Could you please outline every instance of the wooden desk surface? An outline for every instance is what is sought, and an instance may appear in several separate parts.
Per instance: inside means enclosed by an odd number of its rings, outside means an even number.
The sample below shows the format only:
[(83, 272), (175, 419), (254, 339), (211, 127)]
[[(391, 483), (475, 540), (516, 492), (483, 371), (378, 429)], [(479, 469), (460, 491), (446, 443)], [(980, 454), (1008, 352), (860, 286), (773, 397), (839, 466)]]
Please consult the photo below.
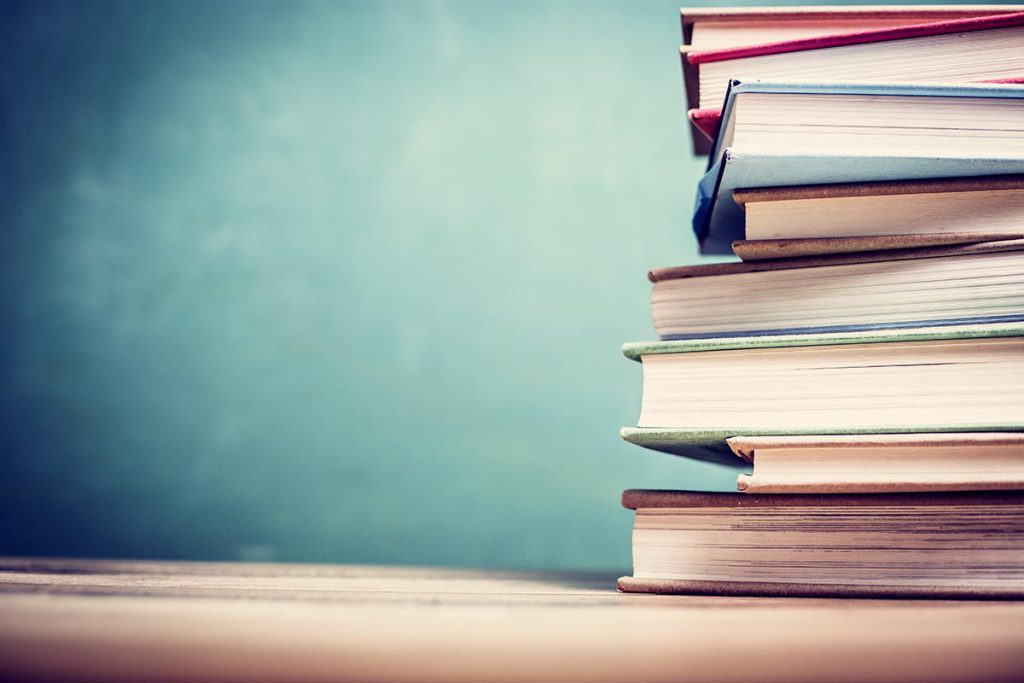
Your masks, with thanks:
[(572, 574), (349, 566), (59, 560), (0, 558), (0, 679), (62, 680), (249, 681), (283, 680), (464, 681), (850, 681), (857, 680), (946, 681), (1019, 680), (1024, 678), (1024, 603), (736, 598), (618, 594), (611, 574)]

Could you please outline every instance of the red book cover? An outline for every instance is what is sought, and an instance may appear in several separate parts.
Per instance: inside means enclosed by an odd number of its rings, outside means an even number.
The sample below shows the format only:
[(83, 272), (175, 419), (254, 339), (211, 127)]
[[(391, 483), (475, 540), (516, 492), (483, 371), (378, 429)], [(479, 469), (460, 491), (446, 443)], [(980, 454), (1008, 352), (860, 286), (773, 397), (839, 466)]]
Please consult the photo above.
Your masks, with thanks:
[(858, 44), (880, 42), (975, 31), (996, 29), (1024, 25), (1024, 11), (1000, 15), (918, 24), (885, 29), (785, 41), (738, 48), (689, 52), (685, 57), (692, 65), (765, 55), (837, 47)]
[(687, 114), (690, 121), (694, 128), (706, 137), (708, 141), (712, 142), (717, 138), (718, 130), (721, 118), (721, 108), (698, 108), (696, 109), (690, 109)]

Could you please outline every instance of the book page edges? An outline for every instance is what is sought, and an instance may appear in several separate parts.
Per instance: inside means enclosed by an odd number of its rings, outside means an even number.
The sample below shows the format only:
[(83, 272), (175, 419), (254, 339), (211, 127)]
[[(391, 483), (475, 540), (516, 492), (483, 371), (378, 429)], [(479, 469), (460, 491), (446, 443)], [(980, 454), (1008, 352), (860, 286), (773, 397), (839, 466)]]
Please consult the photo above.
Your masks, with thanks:
[(1013, 481), (964, 480), (959, 482), (939, 481), (928, 482), (888, 481), (849, 481), (821, 480), (816, 482), (804, 481), (798, 484), (790, 483), (783, 479), (758, 477), (755, 471), (755, 475), (739, 474), (737, 484), (737, 490), (747, 494), (870, 494), (899, 493), (919, 493), (969, 491), (1013, 491), (1024, 489), (1024, 479)]

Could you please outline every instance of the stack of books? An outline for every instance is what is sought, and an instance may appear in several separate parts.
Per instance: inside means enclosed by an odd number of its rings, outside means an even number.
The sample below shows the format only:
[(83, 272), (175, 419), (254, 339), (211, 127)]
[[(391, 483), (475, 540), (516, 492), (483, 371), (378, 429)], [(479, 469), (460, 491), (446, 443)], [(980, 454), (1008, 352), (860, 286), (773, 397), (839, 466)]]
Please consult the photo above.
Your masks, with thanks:
[(636, 511), (633, 538), (634, 574), (618, 582), (624, 591), (740, 594), (974, 597), (1024, 598), (1024, 6), (922, 7), (789, 8), (683, 11), (683, 65), (696, 151), (709, 154), (707, 173), (698, 185), (692, 225), (703, 254), (735, 253), (735, 262), (653, 269), (651, 306), (658, 341), (626, 344), (625, 356), (642, 363), (644, 388), (639, 423), (622, 430), (623, 438), (642, 447), (741, 467), (735, 493), (629, 490), (622, 504)]

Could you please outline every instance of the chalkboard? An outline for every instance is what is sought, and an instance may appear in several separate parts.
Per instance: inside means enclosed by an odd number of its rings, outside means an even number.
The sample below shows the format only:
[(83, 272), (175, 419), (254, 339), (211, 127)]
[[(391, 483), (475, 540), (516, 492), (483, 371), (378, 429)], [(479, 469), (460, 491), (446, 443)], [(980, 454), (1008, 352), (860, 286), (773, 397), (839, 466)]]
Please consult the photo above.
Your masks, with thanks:
[(641, 368), (619, 355), (620, 343), (650, 338), (648, 267), (690, 263), (697, 257), (686, 223), (702, 161), (691, 156), (680, 81), (678, 7), (674, 2), (465, 3), (123, 2), (38, 2), (6, 6), (0, 28), (0, 206), (5, 244), (0, 251), (0, 553), (19, 554), (595, 568), (628, 566), (631, 516), (617, 501), (624, 487), (734, 487), (734, 472), (638, 449), (620, 441), (617, 429), (636, 422)]

